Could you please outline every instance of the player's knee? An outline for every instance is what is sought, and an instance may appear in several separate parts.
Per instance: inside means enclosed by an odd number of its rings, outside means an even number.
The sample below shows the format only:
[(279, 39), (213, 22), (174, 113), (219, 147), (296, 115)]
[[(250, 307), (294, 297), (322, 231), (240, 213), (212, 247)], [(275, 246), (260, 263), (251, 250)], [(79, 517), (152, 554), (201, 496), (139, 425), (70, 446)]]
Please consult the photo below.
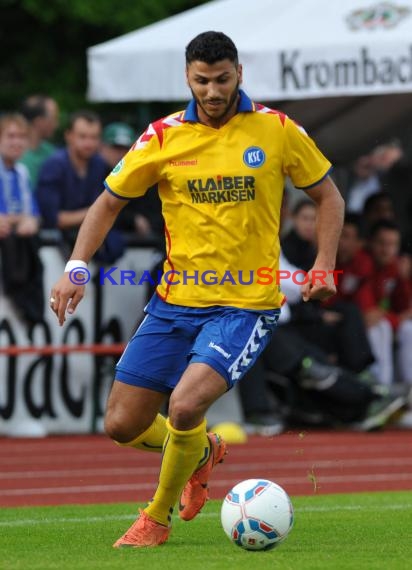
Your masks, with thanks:
[(105, 417), (104, 425), (105, 433), (112, 439), (117, 442), (122, 443), (127, 443), (132, 440), (136, 438), (139, 434), (136, 430), (136, 426), (129, 425), (120, 414), (107, 413)]
[(202, 410), (192, 402), (189, 401), (175, 400), (171, 398), (168, 412), (170, 424), (177, 430), (182, 430), (191, 429), (199, 423), (199, 418), (202, 414)]

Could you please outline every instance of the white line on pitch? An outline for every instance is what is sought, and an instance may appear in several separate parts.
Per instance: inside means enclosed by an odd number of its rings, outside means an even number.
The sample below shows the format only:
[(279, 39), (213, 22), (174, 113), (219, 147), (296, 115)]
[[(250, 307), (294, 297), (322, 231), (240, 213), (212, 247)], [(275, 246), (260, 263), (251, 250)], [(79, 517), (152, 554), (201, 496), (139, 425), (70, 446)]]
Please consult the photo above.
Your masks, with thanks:
[[(59, 517), (53, 518), (49, 517), (44, 519), (24, 519), (5, 521), (0, 521), (0, 527), (11, 527), (43, 525), (43, 524), (70, 523), (76, 524), (81, 523), (101, 523), (113, 521), (134, 520), (137, 514), (125, 514), (123, 515), (108, 515), (88, 517)], [(363, 506), (359, 505), (336, 506), (322, 507), (311, 506), (294, 508), (297, 514), (301, 513), (347, 511), (371, 511), (377, 509), (381, 511), (389, 510), (404, 511), (412, 509), (412, 504), (406, 504), (401, 504), (383, 505), (379, 504)], [(218, 518), (220, 513), (202, 513), (201, 518)], [(177, 517), (175, 522), (180, 522)]]

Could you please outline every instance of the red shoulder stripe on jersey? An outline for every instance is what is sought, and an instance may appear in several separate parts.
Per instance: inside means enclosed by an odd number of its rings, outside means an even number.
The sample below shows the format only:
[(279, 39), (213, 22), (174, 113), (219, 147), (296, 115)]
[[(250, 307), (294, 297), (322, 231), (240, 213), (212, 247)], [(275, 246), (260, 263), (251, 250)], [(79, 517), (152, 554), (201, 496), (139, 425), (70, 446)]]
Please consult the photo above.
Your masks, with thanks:
[(159, 142), (160, 148), (162, 148), (163, 142), (163, 122), (162, 124), (163, 118), (152, 123), (152, 126), (157, 135)]
[(132, 150), (137, 150), (143, 148), (151, 139), (156, 132), (153, 128), (151, 123), (147, 128), (140, 136), (132, 147)]
[(256, 111), (259, 112), (269, 114), (273, 114), (278, 116), (281, 122), (281, 123), (283, 127), (286, 119), (286, 115), (283, 113), (277, 110), (271, 109), (262, 104), (258, 103), (256, 103)]
[(161, 148), (163, 144), (164, 134), (164, 130), (169, 127), (180, 126), (184, 124), (182, 120), (183, 116), (182, 112), (175, 115), (171, 115), (158, 120), (150, 124), (133, 146), (132, 149), (133, 150), (139, 149), (145, 146), (151, 139), (155, 135), (157, 135), (159, 142)]
[(277, 114), (278, 114), (280, 120), (282, 124), (283, 127), (286, 119), (286, 115), (284, 113), (277, 111), (273, 111)]

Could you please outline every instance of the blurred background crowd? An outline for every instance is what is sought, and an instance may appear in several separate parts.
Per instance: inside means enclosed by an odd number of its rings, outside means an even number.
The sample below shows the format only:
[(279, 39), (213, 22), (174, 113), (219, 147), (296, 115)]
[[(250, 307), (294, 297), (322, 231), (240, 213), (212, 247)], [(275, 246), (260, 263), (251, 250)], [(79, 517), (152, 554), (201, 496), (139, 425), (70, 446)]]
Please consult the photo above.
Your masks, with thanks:
[[(411, 401), (412, 379), (412, 155), (400, 139), (379, 140), (351, 163), (340, 165), (334, 175), (346, 202), (346, 215), (337, 257), (337, 294), (327, 302), (302, 303), (299, 285), (289, 278), (281, 283), (287, 298), (276, 335), (256, 365), (241, 383), (238, 392), (246, 432), (270, 436), (297, 425), (328, 426), (366, 431), (383, 427), (390, 422), (412, 427)], [(127, 112), (116, 116), (112, 109), (89, 105), (75, 106), (78, 100), (53, 89), (53, 78), (37, 83), (50, 89), (26, 93), (19, 88), (20, 97), (3, 99), (0, 117), (0, 222), (1, 290), (14, 304), (22, 320), (30, 324), (44, 320), (44, 294), (39, 250), (49, 230), (56, 233), (63, 254), (68, 254), (88, 208), (102, 190), (104, 179), (135, 141), (142, 127), (142, 114), (147, 121), (161, 116), (158, 109), (151, 115), (146, 105), (143, 114)], [(164, 253), (163, 224), (156, 188), (151, 188), (144, 198), (131, 201), (122, 212), (104, 245), (96, 254), (96, 261), (109, 265), (122, 256), (131, 240), (143, 247), (155, 247), (160, 261)], [(287, 182), (283, 201), (281, 241), (281, 270), (310, 270), (316, 256), (316, 216), (314, 204)], [(177, 2), (174, 10), (190, 8), (194, 2)], [(142, 15), (151, 9), (144, 5)]]

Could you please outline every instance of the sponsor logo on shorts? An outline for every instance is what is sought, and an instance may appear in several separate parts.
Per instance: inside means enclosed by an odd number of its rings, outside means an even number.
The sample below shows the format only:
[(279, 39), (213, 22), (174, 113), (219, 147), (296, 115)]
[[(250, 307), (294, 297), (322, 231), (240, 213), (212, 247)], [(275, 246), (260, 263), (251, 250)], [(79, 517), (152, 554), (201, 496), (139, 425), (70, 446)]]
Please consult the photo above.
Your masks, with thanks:
[(217, 345), (212, 341), (211, 341), (208, 346), (221, 354), (227, 359), (231, 358), (231, 354), (226, 351), (221, 347), (218, 345)]

